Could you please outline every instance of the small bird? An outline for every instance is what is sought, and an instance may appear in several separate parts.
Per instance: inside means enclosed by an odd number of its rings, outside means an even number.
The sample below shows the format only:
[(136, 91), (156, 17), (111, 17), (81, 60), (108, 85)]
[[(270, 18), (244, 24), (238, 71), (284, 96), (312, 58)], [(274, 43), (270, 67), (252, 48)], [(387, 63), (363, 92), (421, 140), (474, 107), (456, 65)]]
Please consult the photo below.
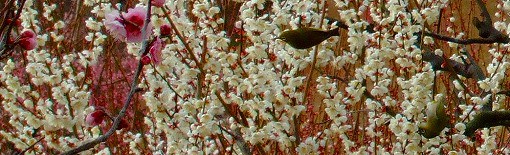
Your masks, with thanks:
[(483, 38), (488, 38), (490, 36), (491, 32), (492, 25), (491, 21), (486, 21), (485, 19), (482, 21), (481, 21), (476, 17), (474, 17), (473, 20), (473, 22), (475, 26), (479, 31), (479, 36)]
[(299, 29), (283, 31), (277, 39), (281, 39), (292, 47), (298, 49), (306, 49), (314, 46), (319, 44), (325, 40), (333, 36), (339, 36), (339, 28), (337, 28), (327, 31), (325, 31), (313, 28), (297, 28)]
[(422, 135), (426, 138), (433, 138), (439, 135), (444, 128), (448, 126), (449, 120), (449, 118), (445, 111), (444, 102), (445, 102), (445, 98), (441, 95), (437, 101), (433, 101), (427, 108), (427, 116), (426, 123), (419, 124), (419, 128)]

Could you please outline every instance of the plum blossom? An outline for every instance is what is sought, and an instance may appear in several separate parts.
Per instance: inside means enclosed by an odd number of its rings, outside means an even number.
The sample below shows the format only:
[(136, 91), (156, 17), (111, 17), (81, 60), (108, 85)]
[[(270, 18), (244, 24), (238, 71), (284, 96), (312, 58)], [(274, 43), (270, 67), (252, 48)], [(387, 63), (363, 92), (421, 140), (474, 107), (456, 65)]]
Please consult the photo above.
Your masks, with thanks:
[(86, 123), (91, 126), (95, 126), (100, 124), (104, 121), (106, 114), (103, 110), (97, 110), (91, 113), (86, 116)]
[(119, 123), (119, 125), (117, 129), (118, 130), (124, 129), (125, 128), (129, 128), (129, 125), (126, 119), (122, 119)]
[(158, 64), (161, 60), (161, 56), (162, 46), (163, 48), (162, 40), (158, 37), (156, 37), (155, 41), (151, 44), (149, 52), (151, 59), (154, 63)]
[(151, 60), (151, 58), (147, 55), (143, 56), (142, 55), (141, 61), (143, 65), (147, 65), (150, 64)]
[(140, 42), (147, 37), (147, 32), (153, 27), (149, 22), (145, 34), (142, 34), (142, 30), (146, 16), (146, 9), (142, 7), (136, 7), (129, 9), (127, 13), (123, 13), (122, 16), (117, 12), (112, 12), (106, 15), (106, 19), (104, 20), (104, 24), (107, 30), (112, 34), (114, 38), (121, 40), (125, 40), (128, 42)]
[(36, 35), (32, 30), (26, 30), (22, 32), (19, 38), (18, 43), (23, 49), (27, 50), (31, 50), (35, 48), (37, 46)]
[(166, 1), (167, 0), (154, 0), (150, 2), (152, 3), (151, 4), (157, 7), (163, 7)]
[(156, 37), (154, 41), (151, 44), (149, 48), (150, 48), (148, 54), (150, 55), (143, 55), (141, 59), (142, 64), (146, 65), (152, 62), (156, 64), (158, 64), (161, 60), (161, 56), (162, 46), (163, 48), (162, 40), (158, 37)]
[(160, 29), (160, 35), (163, 36), (167, 36), (171, 35), (172, 31), (171, 33), (172, 30), (170, 25), (169, 24), (165, 24), (161, 26)]
[(125, 27), (123, 23), (123, 20), (120, 16), (118, 12), (111, 12), (111, 13), (106, 15), (105, 19), (104, 24), (106, 28), (114, 38), (116, 38), (120, 40), (122, 40), (126, 38), (126, 31)]

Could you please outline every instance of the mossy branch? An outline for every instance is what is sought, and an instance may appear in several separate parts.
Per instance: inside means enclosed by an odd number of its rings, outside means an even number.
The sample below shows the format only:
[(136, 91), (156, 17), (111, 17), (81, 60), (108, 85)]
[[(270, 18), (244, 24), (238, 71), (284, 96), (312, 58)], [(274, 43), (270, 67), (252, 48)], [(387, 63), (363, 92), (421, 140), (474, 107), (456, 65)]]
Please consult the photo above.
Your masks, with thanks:
[(470, 137), (474, 135), (475, 131), (482, 128), (486, 128), (498, 126), (510, 126), (510, 113), (509, 109), (504, 111), (482, 111), (479, 113), (475, 115), (474, 119), (466, 123), (466, 128), (464, 134), (466, 136)]

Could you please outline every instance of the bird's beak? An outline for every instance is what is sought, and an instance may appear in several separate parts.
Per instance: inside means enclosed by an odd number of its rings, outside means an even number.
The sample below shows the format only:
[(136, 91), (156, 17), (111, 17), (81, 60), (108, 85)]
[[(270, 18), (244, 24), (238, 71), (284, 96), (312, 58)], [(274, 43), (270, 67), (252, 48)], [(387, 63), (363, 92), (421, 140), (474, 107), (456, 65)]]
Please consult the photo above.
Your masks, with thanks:
[(274, 41), (278, 43), (286, 43), (285, 40), (284, 40), (280, 38), (275, 38), (275, 40)]
[(283, 39), (279, 37), (276, 37), (272, 39), (274, 40), (272, 41), (277, 42), (284, 42), (284, 40)]

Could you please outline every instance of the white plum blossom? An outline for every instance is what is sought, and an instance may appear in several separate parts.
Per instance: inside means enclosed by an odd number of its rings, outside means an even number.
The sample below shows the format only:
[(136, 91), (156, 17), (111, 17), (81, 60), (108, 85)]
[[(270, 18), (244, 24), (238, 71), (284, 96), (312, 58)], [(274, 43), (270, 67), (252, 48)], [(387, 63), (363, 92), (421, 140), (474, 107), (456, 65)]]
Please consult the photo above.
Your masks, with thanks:
[[(0, 124), (0, 148), (10, 152), (25, 150), (27, 154), (62, 153), (87, 143), (107, 133), (125, 103), (129, 101), (119, 129), (112, 129), (114, 134), (81, 154), (439, 154), (508, 154), (509, 150), (499, 142), (503, 140), (504, 127), (479, 128), (471, 138), (465, 135), (472, 126), (468, 123), (490, 105), (493, 111), (505, 111), (507, 97), (508, 43), (465, 45), (444, 40), (445, 36), (457, 39), (478, 38), (477, 29), (464, 13), (454, 9), (460, 5), (446, 1), (359, 1), (335, 0), (331, 1), (291, 0), (285, 1), (263, 0), (210, 1), (202, 0), (153, 0), (151, 9), (147, 7), (148, 0), (132, 2), (107, 2), (95, 0), (38, 3), (32, 0), (27, 0), (21, 10), (18, 22), (6, 18), (4, 22), (13, 26), (5, 43), (0, 43), (0, 55), (0, 113), (5, 117)], [(339, 36), (333, 36), (314, 48), (296, 50), (277, 37), (284, 31), (311, 28), (325, 31), (339, 28)], [(423, 137), (418, 125), (425, 121), (428, 106), (438, 94), (444, 95), (449, 124), (438, 136), (428, 139)], [(504, 35), (510, 32), (508, 21), (510, 2), (505, 0), (489, 11), (493, 27)], [(446, 63), (429, 64), (428, 52), (457, 62), (456, 73), (445, 67)], [(485, 79), (458, 76), (470, 67), (479, 67)], [(151, 27), (142, 32), (148, 9), (150, 22)], [(144, 53), (150, 54), (149, 60), (159, 63), (147, 63)], [(12, 4), (17, 14), (20, 1)], [(305, 41), (314, 38), (312, 33), (309, 38), (299, 38)], [(141, 51), (145, 44), (150, 45), (146, 51)], [(429, 33), (443, 35), (443, 39)]]

